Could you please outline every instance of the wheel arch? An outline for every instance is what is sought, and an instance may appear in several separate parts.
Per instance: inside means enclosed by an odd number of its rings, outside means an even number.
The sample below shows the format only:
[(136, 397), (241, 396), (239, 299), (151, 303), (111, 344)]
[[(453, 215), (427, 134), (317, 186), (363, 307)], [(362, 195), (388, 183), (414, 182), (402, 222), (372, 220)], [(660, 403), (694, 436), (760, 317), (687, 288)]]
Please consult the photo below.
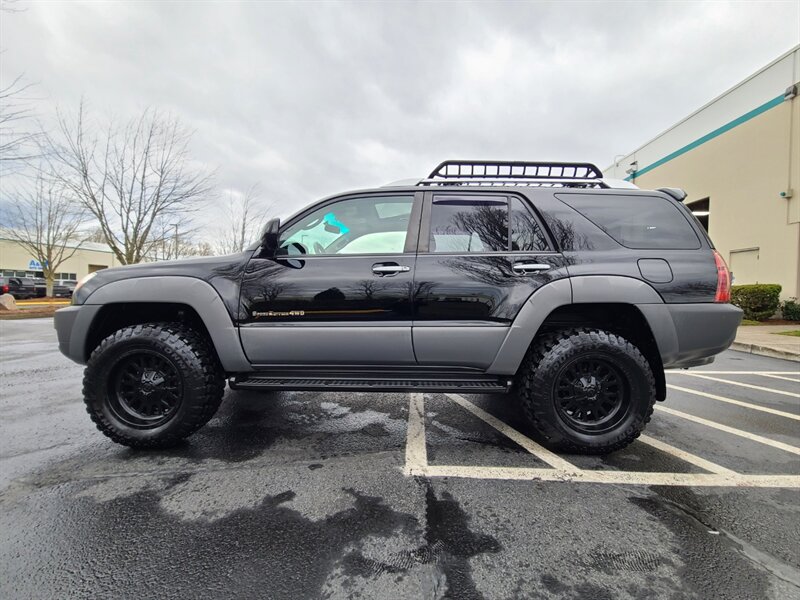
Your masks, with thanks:
[(645, 304), (663, 304), (663, 300), (651, 286), (635, 278), (616, 276), (587, 276), (559, 280), (546, 284), (533, 293), (515, 319), (494, 361), (486, 372), (493, 374), (512, 375), (516, 373), (531, 345), (538, 335), (555, 329), (567, 327), (595, 327), (620, 335), (639, 347), (651, 366), (656, 382), (658, 399), (663, 400), (667, 395), (661, 355), (663, 346), (672, 342), (663, 327), (652, 327), (649, 319), (639, 306)]
[(176, 276), (156, 276), (115, 281), (99, 288), (88, 297), (84, 306), (88, 318), (75, 323), (75, 327), (83, 330), (73, 332), (70, 343), (82, 346), (70, 348), (72, 356), (81, 356), (86, 360), (93, 349), (105, 336), (121, 327), (143, 322), (176, 320), (188, 322), (195, 327), (202, 327), (203, 332), (212, 343), (225, 372), (241, 372), (251, 370), (251, 366), (242, 349), (237, 329), (219, 294), (209, 283), (197, 278)]

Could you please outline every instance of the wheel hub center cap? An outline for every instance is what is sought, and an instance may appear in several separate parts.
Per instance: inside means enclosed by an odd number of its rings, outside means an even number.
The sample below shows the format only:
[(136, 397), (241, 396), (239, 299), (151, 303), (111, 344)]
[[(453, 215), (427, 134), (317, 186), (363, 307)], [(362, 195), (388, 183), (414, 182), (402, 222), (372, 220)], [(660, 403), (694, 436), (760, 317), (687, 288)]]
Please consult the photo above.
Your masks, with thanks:
[(579, 379), (578, 384), (578, 390), (587, 400), (595, 400), (600, 390), (600, 384), (594, 376), (584, 376)]
[(143, 372), (141, 379), (141, 393), (146, 396), (149, 395), (157, 389), (165, 380), (163, 376), (160, 372), (152, 370), (147, 370)]

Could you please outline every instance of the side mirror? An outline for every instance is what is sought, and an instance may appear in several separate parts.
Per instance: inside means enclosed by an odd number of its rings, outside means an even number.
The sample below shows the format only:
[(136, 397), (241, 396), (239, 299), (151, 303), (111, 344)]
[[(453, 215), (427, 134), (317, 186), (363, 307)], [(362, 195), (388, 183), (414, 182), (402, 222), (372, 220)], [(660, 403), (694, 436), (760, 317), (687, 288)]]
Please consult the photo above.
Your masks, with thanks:
[(264, 229), (261, 239), (261, 256), (273, 256), (278, 247), (279, 237), (280, 220), (277, 218), (269, 220)]

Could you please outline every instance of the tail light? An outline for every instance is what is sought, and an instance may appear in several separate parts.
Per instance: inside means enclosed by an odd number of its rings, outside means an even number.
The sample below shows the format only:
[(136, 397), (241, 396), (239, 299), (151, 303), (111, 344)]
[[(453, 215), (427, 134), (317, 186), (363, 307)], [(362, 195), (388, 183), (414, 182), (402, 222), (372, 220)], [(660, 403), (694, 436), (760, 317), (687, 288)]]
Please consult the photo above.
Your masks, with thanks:
[(3, 294), (9, 293), (9, 286), (7, 285), (2, 285), (1, 289)]
[(714, 301), (718, 303), (725, 303), (730, 302), (731, 294), (731, 275), (726, 263), (720, 254), (715, 249), (713, 253), (715, 261), (717, 273), (717, 287)]

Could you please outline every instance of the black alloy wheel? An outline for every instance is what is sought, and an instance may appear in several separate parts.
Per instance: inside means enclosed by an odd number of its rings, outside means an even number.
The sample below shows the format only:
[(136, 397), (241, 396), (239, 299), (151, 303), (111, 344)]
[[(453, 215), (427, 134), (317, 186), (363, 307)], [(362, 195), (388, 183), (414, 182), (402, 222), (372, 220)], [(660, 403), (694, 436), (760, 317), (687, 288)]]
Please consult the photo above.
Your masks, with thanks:
[(599, 355), (578, 357), (561, 368), (554, 384), (554, 399), (558, 416), (572, 428), (586, 434), (601, 434), (612, 429), (625, 417), (630, 406), (630, 396), (624, 379), (618, 368), (610, 361)]
[(139, 428), (154, 428), (164, 424), (175, 415), (183, 397), (183, 378), (173, 362), (164, 356), (151, 350), (133, 350), (120, 358), (111, 376), (109, 390), (109, 401), (110, 407), (118, 419), (129, 426)]
[(545, 333), (535, 339), (517, 374), (516, 389), (522, 404), (523, 411), (536, 437), (550, 448), (584, 454), (606, 454), (625, 447), (638, 437), (651, 417), (656, 396), (655, 379), (651, 364), (639, 348), (619, 334), (592, 328), (570, 328)]
[(224, 394), (225, 376), (212, 343), (206, 335), (181, 323), (152, 322), (123, 327), (104, 338), (92, 352), (84, 374), (84, 398), (87, 410), (100, 431), (117, 443), (136, 448), (163, 448), (174, 446), (208, 422), (217, 410)]

